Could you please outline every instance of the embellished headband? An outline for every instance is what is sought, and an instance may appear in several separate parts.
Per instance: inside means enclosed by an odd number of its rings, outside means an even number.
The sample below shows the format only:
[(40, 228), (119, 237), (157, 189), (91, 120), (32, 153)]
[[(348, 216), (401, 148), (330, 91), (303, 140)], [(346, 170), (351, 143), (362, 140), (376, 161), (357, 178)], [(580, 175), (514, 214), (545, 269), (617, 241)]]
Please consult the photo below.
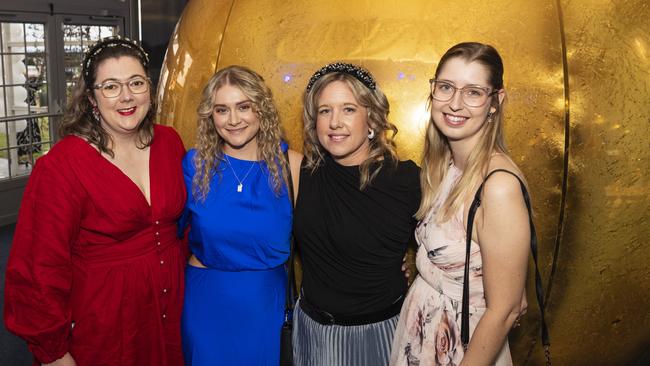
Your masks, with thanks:
[(149, 57), (142, 47), (135, 42), (135, 41), (128, 38), (123, 38), (118, 35), (105, 38), (99, 41), (86, 52), (82, 65), (82, 73), (86, 83), (89, 81), (91, 70), (96, 57), (104, 50), (111, 47), (125, 47), (136, 51), (140, 60), (146, 69), (149, 63)]
[(371, 90), (375, 90), (376, 86), (376, 83), (369, 71), (359, 66), (353, 64), (338, 62), (327, 65), (318, 70), (310, 79), (305, 90), (309, 92), (317, 80), (327, 74), (335, 72), (341, 72), (353, 76)]

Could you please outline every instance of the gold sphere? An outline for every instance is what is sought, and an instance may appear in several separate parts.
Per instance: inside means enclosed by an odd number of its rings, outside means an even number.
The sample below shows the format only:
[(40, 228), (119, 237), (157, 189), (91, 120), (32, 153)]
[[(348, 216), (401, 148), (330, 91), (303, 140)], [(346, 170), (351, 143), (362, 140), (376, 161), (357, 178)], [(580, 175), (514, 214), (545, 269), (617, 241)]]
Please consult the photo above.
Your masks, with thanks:
[[(466, 1), (355, 1), (241, 0), (237, 1), (195, 0), (189, 1), (169, 45), (159, 88), (160, 122), (177, 128), (189, 148), (195, 140), (197, 108), (205, 81), (219, 68), (233, 64), (247, 65), (264, 76), (274, 93), (291, 147), (302, 150), (301, 95), (312, 72), (330, 61), (343, 61), (361, 64), (372, 72), (391, 102), (391, 119), (398, 127), (397, 143), (401, 157), (419, 161), (427, 115), (425, 107), (429, 81), (443, 52), (460, 41), (478, 41), (494, 45), (504, 58), (507, 99), (505, 130), (511, 154), (525, 173), (531, 186), (539, 238), (539, 261), (547, 295), (547, 317), (550, 327), (553, 362), (559, 365), (625, 365), (637, 363), (650, 346), (650, 252), (645, 242), (650, 236), (648, 193), (650, 108), (650, 8), (645, 1)], [(515, 364), (543, 365), (532, 280), (528, 283), (529, 310), (521, 325), (510, 334)]]

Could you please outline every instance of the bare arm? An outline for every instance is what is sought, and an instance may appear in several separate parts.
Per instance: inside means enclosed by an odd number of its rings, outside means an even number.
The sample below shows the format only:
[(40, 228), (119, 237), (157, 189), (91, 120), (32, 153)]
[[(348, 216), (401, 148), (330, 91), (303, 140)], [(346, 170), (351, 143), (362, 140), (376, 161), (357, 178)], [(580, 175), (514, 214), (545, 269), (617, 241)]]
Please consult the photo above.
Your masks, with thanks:
[(492, 365), (500, 352), (515, 321), (520, 315), (523, 309), (522, 299), (524, 295), (529, 251), (530, 233), (527, 211), (518, 181), (508, 173), (497, 173), (486, 182), (481, 207), (476, 224), (478, 241), (480, 246), (483, 265), (483, 279), (487, 308), (472, 336), (461, 365)]

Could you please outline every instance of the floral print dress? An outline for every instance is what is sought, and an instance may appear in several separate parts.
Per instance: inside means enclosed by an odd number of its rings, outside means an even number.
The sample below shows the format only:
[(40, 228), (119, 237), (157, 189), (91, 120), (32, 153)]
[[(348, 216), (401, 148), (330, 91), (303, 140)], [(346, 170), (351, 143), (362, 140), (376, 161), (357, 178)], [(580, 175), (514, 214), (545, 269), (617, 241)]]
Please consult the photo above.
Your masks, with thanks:
[[(401, 366), (459, 365), (463, 357), (464, 353), (460, 337), (463, 277), (466, 243), (466, 230), (463, 221), (463, 206), (448, 222), (438, 223), (435, 219), (439, 209), (463, 172), (451, 164), (442, 184), (440, 192), (430, 212), (418, 225), (416, 232), (418, 247), (416, 258), (416, 265), (419, 273), (412, 285), (404, 302), (393, 342), (390, 365)], [(476, 242), (472, 241), (470, 253), (470, 295), (469, 302), (470, 338), (486, 308), (482, 278), (482, 262), (480, 248)], [(507, 341), (495, 361), (496, 366), (513, 365)]]

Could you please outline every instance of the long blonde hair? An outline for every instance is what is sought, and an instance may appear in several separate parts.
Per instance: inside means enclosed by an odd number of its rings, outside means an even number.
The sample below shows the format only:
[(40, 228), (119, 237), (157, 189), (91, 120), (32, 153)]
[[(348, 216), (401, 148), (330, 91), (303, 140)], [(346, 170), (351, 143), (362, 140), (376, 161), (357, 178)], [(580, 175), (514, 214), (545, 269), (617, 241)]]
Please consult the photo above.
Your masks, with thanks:
[[(447, 221), (457, 211), (463, 203), (483, 179), (487, 173), (491, 155), (495, 152), (507, 155), (508, 153), (503, 136), (503, 103), (499, 103), (498, 96), (494, 94), (490, 97), (489, 104), (496, 109), (491, 115), (491, 122), (485, 123), (479, 141), (469, 155), (466, 166), (460, 179), (443, 203), (436, 220), (440, 222)], [(452, 158), (449, 142), (442, 132), (437, 128), (431, 115), (427, 126), (421, 168), (421, 180), (422, 200), (416, 215), (417, 220), (423, 220), (431, 209), (438, 194), (441, 183), (444, 179)], [(488, 81), (493, 90), (503, 90), (503, 65), (501, 57), (492, 46), (480, 43), (469, 42), (455, 45), (442, 56), (435, 73), (436, 78), (446, 62), (454, 58), (461, 58), (468, 63), (477, 62), (486, 67), (489, 73)], [(432, 98), (430, 93), (427, 106), (431, 111)]]
[(224, 154), (223, 149), (225, 141), (217, 132), (212, 116), (214, 95), (218, 89), (226, 85), (236, 86), (252, 101), (253, 109), (259, 120), (260, 128), (255, 138), (258, 146), (257, 158), (264, 161), (270, 173), (270, 185), (278, 195), (284, 182), (285, 186), (288, 181), (288, 162), (281, 150), (280, 146), (283, 136), (279, 115), (272, 97), (272, 93), (260, 75), (246, 67), (234, 65), (222, 69), (213, 75), (203, 90), (201, 101), (197, 110), (198, 114), (198, 125), (196, 154), (194, 158), (195, 172), (193, 177), (192, 192), (195, 199), (204, 201), (209, 193), (211, 181), (219, 170), (219, 166)]
[[(314, 171), (322, 164), (324, 157), (327, 153), (319, 142), (316, 130), (316, 125), (318, 105), (318, 100), (325, 87), (334, 81), (341, 81), (347, 84), (358, 103), (368, 109), (368, 124), (375, 132), (375, 137), (369, 141), (369, 157), (359, 166), (360, 176), (360, 189), (367, 187), (377, 175), (385, 163), (396, 165), (398, 161), (395, 145), (394, 138), (398, 131), (396, 126), (388, 121), (389, 103), (384, 93), (376, 86), (374, 90), (370, 89), (355, 77), (342, 72), (331, 72), (319, 78), (303, 96), (304, 152), (307, 167)], [(388, 131), (392, 132), (389, 137)]]

